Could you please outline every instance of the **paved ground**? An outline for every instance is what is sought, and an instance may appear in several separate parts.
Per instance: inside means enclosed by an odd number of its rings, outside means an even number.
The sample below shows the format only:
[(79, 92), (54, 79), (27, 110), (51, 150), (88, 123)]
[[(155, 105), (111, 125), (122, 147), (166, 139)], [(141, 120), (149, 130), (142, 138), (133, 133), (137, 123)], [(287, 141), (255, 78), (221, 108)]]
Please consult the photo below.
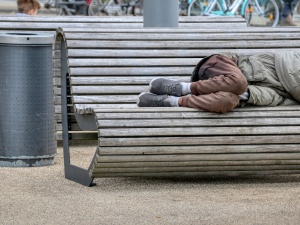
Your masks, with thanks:
[[(45, 224), (69, 224), (110, 225), (117, 224), (128, 225), (169, 224), (188, 225), (197, 224), (214, 225), (218, 224), (227, 225), (240, 224), (287, 225), (298, 225), (300, 220), (300, 175), (233, 178), (203, 179), (197, 178), (175, 179), (135, 178), (116, 178), (96, 179), (97, 187), (86, 187), (68, 180), (64, 179), (62, 156), (62, 148), (59, 147), (55, 165), (36, 168), (0, 168), (0, 203), (0, 220), (2, 225)], [(72, 143), (72, 162), (86, 168), (95, 150), (96, 142), (86, 142), (80, 145)]]

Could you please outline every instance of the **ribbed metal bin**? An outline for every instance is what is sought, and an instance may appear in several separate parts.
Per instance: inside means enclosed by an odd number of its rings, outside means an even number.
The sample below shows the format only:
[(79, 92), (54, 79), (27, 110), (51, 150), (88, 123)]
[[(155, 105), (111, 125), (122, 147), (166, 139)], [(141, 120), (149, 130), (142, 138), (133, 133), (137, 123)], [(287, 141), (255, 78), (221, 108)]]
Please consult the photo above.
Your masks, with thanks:
[(53, 81), (53, 71), (52, 52), (53, 34), (44, 33), (21, 33), (14, 32), (10, 33), (0, 33), (0, 132), (0, 166), (22, 167), (35, 166), (44, 166), (54, 164), (54, 158), (56, 154), (56, 147), (54, 122)]

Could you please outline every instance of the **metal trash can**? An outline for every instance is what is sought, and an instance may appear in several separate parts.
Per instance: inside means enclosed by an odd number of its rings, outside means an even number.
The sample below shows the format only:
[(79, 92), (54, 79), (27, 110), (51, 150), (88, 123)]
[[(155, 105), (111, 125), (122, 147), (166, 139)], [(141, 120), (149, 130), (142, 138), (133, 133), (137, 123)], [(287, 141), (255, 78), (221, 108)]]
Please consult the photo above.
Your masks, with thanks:
[(0, 135), (0, 166), (11, 167), (45, 166), (54, 164), (54, 158), (56, 154), (55, 127), (54, 116), (53, 70), (52, 47), (54, 39), (53, 34), (43, 33), (36, 33), (12, 32), (10, 33), (0, 33)]

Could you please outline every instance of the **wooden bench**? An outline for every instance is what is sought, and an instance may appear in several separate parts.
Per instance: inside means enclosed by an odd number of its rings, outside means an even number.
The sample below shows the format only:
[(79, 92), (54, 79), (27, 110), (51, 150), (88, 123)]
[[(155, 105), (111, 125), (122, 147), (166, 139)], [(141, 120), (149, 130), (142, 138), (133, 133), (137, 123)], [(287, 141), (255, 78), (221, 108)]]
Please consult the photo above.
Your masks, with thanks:
[[(55, 63), (61, 64), (62, 84), (62, 104), (65, 174), (66, 178), (90, 186), (94, 178), (105, 177), (134, 176), (191, 176), (281, 174), (294, 174), (300, 172), (300, 113), (300, 106), (270, 107), (255, 107), (237, 108), (231, 112), (223, 115), (187, 108), (137, 108), (136, 103), (138, 94), (148, 89), (149, 82), (156, 77), (164, 77), (189, 80), (190, 75), (196, 63), (204, 57), (216, 53), (226, 51), (248, 54), (294, 50), (300, 48), (299, 29), (277, 28), (230, 29), (225, 29), (218, 32), (207, 29), (124, 29), (106, 30), (82, 29), (76, 32), (71, 29), (61, 29), (57, 31), (56, 48), (61, 54)], [(97, 150), (89, 168), (84, 169), (70, 163), (69, 139), (79, 131), (71, 131), (75, 126), (73, 118), (74, 113), (79, 127), (88, 132), (93, 132), (98, 138)]]
[[(69, 31), (79, 32), (83, 29), (89, 29), (91, 33), (95, 32), (99, 34), (102, 32), (105, 33), (109, 32), (113, 29), (141, 29), (143, 26), (143, 21), (141, 16), (133, 17), (134, 16), (122, 17), (97, 17), (69, 16), (65, 17), (61, 16), (52, 17), (46, 16), (26, 17), (4, 16), (0, 18), (0, 28), (1, 32), (9, 32), (13, 31), (24, 32), (51, 32), (55, 33), (56, 29), (60, 27)], [(245, 20), (241, 17), (182, 17), (179, 18), (179, 27), (186, 29), (212, 29), (217, 30), (221, 27), (225, 29), (231, 28), (238, 29), (247, 27)], [(61, 120), (61, 116), (60, 75), (60, 63), (55, 63), (54, 77), (55, 107), (56, 133), (56, 140), (62, 140)], [(79, 139), (86, 138), (86, 135), (81, 136), (81, 133), (77, 133), (71, 137), (74, 139)], [(92, 134), (90, 138), (94, 139), (98, 137)], [(57, 49), (54, 54), (58, 55), (60, 54)]]

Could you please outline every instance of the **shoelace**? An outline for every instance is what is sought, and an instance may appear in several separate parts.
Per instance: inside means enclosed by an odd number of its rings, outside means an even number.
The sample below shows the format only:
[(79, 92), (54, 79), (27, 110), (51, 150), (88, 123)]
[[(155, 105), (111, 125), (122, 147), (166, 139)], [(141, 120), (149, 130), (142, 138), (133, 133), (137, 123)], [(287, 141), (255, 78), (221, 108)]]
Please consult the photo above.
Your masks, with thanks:
[(163, 107), (164, 106), (163, 103), (163, 99), (164, 101), (163, 97), (158, 97), (158, 96), (152, 99), (152, 100), (155, 106), (156, 105), (158, 107)]
[(164, 87), (164, 88), (165, 93), (172, 94), (170, 95), (175, 95), (176, 93), (176, 88), (178, 84), (166, 84)]

